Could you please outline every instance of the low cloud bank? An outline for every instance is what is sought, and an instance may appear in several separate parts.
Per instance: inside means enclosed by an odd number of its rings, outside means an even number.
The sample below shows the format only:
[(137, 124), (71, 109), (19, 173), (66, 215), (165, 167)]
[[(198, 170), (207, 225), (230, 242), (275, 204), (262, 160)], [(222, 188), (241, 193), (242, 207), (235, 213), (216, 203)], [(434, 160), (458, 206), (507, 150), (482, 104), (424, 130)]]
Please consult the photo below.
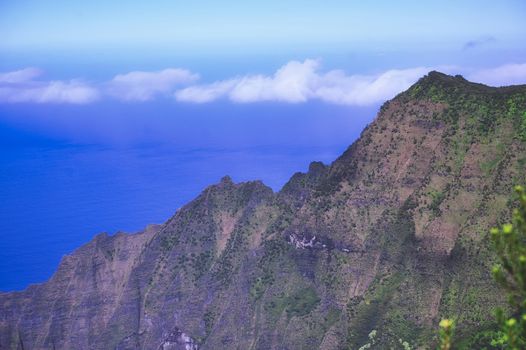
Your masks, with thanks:
[(478, 70), (467, 75), (468, 80), (481, 83), (492, 86), (501, 86), (522, 84), (526, 84), (526, 63), (521, 64), (507, 64), (494, 68)]
[(42, 76), (42, 72), (34, 67), (0, 74), (0, 103), (59, 103), (82, 104), (95, 102), (103, 98), (110, 98), (130, 102), (141, 102), (150, 101), (160, 97), (174, 98), (181, 103), (207, 103), (222, 99), (237, 103), (248, 103), (272, 101), (287, 103), (300, 103), (315, 100), (336, 104), (365, 106), (384, 101), (393, 97), (406, 89), (431, 70), (437, 69), (451, 73), (463, 73), (468, 80), (496, 86), (526, 83), (526, 64), (508, 64), (493, 68), (472, 70), (448, 67), (418, 67), (406, 69), (392, 69), (377, 74), (363, 75), (358, 74), (350, 75), (341, 70), (322, 71), (320, 60), (308, 59), (304, 61), (290, 61), (271, 75), (246, 75), (209, 83), (198, 84), (199, 75), (185, 69), (173, 68), (157, 71), (135, 71), (124, 74), (117, 75), (110, 80), (99, 84), (90, 84), (79, 79), (48, 81), (37, 79)]
[(225, 98), (237, 103), (246, 103), (268, 101), (278, 101), (292, 103), (299, 103), (315, 99), (321, 100), (329, 103), (353, 105), (368, 105), (391, 98), (400, 92), (406, 89), (420, 77), (427, 73), (431, 69), (423, 67), (400, 70), (390, 70), (377, 75), (348, 75), (340, 70), (333, 70), (324, 73), (320, 71), (320, 62), (316, 60), (305, 60), (304, 62), (292, 61), (281, 67), (273, 76), (257, 75), (251, 75), (207, 84), (192, 86), (176, 91), (174, 95), (178, 101), (198, 103), (210, 102), (218, 99)]
[(121, 100), (130, 101), (147, 101), (151, 100), (158, 95), (170, 95), (176, 86), (187, 85), (200, 79), (198, 75), (184, 69), (171, 68), (160, 71), (150, 72), (140, 71), (136, 71), (125, 74), (115, 76), (111, 81), (107, 83), (106, 88), (109, 95)]
[(35, 80), (43, 73), (39, 70), (34, 68), (27, 68), (21, 70), (5, 73), (0, 73), (0, 102), (9, 103), (20, 103), (24, 102), (35, 103), (59, 103), (84, 104), (93, 102), (99, 99), (100, 95), (99, 90), (79, 80), (59, 81), (43, 81)]

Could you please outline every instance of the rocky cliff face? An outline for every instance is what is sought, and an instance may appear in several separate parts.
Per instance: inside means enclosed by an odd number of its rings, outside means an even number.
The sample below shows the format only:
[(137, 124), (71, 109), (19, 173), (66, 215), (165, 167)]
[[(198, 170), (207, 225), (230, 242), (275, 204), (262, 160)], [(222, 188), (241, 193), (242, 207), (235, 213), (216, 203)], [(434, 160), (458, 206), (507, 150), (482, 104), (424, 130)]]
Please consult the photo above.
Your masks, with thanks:
[(0, 349), (355, 349), (367, 342), (367, 334), (376, 329), (379, 348), (399, 348), (401, 340), (424, 348), (433, 343), (434, 328), (441, 316), (456, 317), (461, 325), (458, 334), (467, 346), (476, 346), (481, 331), (492, 325), (491, 308), (502, 302), (488, 272), (493, 258), (485, 231), (509, 217), (511, 184), (526, 181), (526, 86), (491, 88), (432, 71), (407, 91), (385, 104), (374, 122), (364, 130), (359, 140), (329, 167), (314, 161), (306, 174), (296, 173), (278, 194), (259, 182), (234, 184), (228, 177), (204, 190), (200, 196), (180, 210), (163, 225), (152, 226), (137, 234), (97, 235), (94, 240), (63, 259), (55, 275), (45, 284), (32, 286), (22, 292), (0, 294)]

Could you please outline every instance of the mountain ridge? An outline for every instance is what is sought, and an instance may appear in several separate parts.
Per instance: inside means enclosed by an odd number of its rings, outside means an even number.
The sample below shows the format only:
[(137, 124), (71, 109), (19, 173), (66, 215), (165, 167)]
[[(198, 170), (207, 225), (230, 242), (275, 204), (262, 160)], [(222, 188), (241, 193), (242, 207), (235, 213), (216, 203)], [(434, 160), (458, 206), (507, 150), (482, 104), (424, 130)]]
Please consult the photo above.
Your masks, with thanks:
[(468, 340), (491, 325), (491, 315), (482, 312), (484, 307), (499, 305), (502, 300), (488, 273), (492, 254), (481, 231), (505, 219), (510, 205), (507, 200), (512, 182), (525, 181), (526, 147), (520, 132), (526, 111), (526, 85), (494, 88), (432, 71), (407, 90), (383, 105), (374, 121), (365, 128), (358, 140), (330, 165), (313, 162), (306, 173), (296, 173), (277, 193), (258, 180), (236, 184), (228, 177), (206, 188), (198, 197), (178, 210), (168, 221), (132, 235), (100, 235), (63, 259), (51, 280), (19, 292), (0, 293), (0, 348), (16, 349), (75, 348), (82, 349), (197, 349), (234, 348), (245, 349), (356, 348), (367, 342), (367, 333), (378, 329), (381, 346), (397, 346), (399, 338), (421, 347), (433, 345), (433, 330), (440, 315), (458, 315), (462, 325), (458, 334)]

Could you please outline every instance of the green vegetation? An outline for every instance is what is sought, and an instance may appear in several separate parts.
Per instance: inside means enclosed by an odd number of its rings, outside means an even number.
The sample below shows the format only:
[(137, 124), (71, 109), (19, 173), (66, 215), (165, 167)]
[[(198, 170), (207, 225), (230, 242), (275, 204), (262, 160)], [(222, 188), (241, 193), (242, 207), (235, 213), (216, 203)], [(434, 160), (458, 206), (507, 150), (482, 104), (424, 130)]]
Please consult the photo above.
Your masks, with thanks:
[(440, 330), (439, 334), (440, 342), (439, 350), (450, 350), (452, 347), (452, 339), (454, 327), (454, 322), (448, 319), (442, 319), (439, 325), (440, 326)]
[(104, 255), (107, 256), (105, 257), (111, 261), (113, 261), (115, 257), (116, 251), (116, 250), (114, 247), (113, 249), (104, 251)]
[(267, 311), (272, 319), (278, 319), (281, 315), (285, 309), (287, 305), (287, 296), (283, 293), (281, 293), (273, 298), (268, 302), (264, 305), (265, 312), (266, 311)]
[(168, 252), (175, 246), (179, 244), (179, 239), (178, 235), (166, 235), (161, 238), (160, 243), (160, 247), (162, 252), (164, 253)]
[(220, 282), (222, 286), (227, 286), (230, 282), (233, 276), (239, 267), (236, 261), (241, 253), (244, 252), (247, 247), (247, 238), (248, 234), (246, 229), (234, 230), (234, 231), (228, 240), (225, 249), (217, 261), (214, 271), (214, 276), (216, 280)]
[(522, 114), (522, 118), (520, 128), (520, 136), (524, 142), (525, 140), (526, 142), (526, 111)]
[(376, 344), (376, 339), (377, 332), (376, 330), (372, 330), (368, 335), (369, 341), (358, 349), (359, 350), (364, 350), (369, 349)]
[(432, 191), (430, 194), (432, 200), (428, 207), (435, 215), (436, 216), (440, 215), (441, 213), (440, 209), (440, 205), (443, 201), (445, 197), (445, 193), (444, 192), (436, 191)]
[(288, 317), (298, 316), (300, 317), (308, 314), (314, 310), (320, 301), (320, 299), (315, 290), (311, 287), (310, 287), (299, 290), (291, 296), (288, 299), (286, 310)]
[[(317, 306), (321, 300), (318, 296), (314, 288), (310, 287), (306, 287), (295, 291), (295, 292), (290, 295), (281, 294), (269, 302), (265, 306), (265, 310), (269, 312), (273, 318), (277, 318), (285, 311), (288, 317), (288, 318), (305, 316), (311, 313)], [(336, 315), (329, 313), (327, 322), (335, 322)]]
[[(501, 307), (497, 311), (497, 321), (501, 330), (487, 331), (478, 335), (477, 342), (485, 341), (487, 346), (503, 349), (520, 350), (526, 348), (526, 191), (521, 185), (515, 188), (518, 197), (519, 205), (513, 212), (512, 223), (503, 224), (501, 228), (493, 228), (490, 232), (500, 263), (493, 267), (492, 272), (495, 280), (507, 293), (510, 312), (509, 316)], [(454, 325), (452, 321), (445, 319), (440, 322), (440, 350), (448, 350), (452, 348), (451, 342)]]
[(213, 261), (213, 252), (211, 250), (202, 252), (197, 255), (193, 255), (192, 258), (191, 263), (194, 270), (194, 281), (196, 281), (200, 278), (207, 272), (211, 265)]
[(526, 192), (522, 186), (517, 186), (516, 191), (519, 198), (519, 207), (514, 209), (512, 223), (504, 224), (501, 229), (495, 228), (491, 230), (491, 235), (499, 257), (500, 264), (495, 266), (492, 271), (494, 277), (498, 284), (502, 286), (508, 293), (508, 299), (512, 312), (511, 317), (506, 317), (504, 312), (501, 308), (497, 314), (498, 321), (501, 326), (504, 334), (502, 339), (509, 349), (522, 349), (526, 348)]
[(324, 319), (324, 330), (328, 330), (329, 329), (339, 320), (341, 313), (342, 312), (338, 309), (333, 307), (331, 307), (328, 312)]
[(258, 277), (252, 284), (250, 290), (250, 295), (253, 300), (257, 300), (261, 298), (262, 297), (264, 293), (266, 288), (266, 283), (265, 285), (264, 280), (262, 277)]
[(208, 310), (204, 315), (203, 320), (205, 327), (205, 337), (206, 337), (211, 333), (216, 317), (215, 313), (212, 311)]
[(504, 158), (506, 149), (505, 145), (502, 143), (498, 143), (494, 149), (494, 154), (493, 154), (491, 159), (485, 161), (480, 163), (480, 167), (482, 171), (483, 171), (485, 175), (489, 175), (493, 173), (497, 168), (500, 163)]

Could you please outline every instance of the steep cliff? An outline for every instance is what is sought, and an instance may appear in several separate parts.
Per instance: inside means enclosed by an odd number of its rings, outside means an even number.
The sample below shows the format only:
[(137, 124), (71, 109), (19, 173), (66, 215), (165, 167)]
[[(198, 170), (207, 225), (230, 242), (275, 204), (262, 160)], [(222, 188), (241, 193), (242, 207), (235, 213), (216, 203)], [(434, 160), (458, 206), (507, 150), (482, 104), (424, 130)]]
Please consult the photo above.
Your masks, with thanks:
[(475, 346), (483, 330), (492, 326), (491, 309), (503, 301), (488, 272), (493, 258), (485, 231), (509, 217), (511, 184), (526, 182), (526, 86), (492, 88), (432, 71), (403, 94), (384, 104), (375, 120), (343, 155), (329, 166), (314, 161), (306, 174), (296, 173), (278, 194), (259, 182), (234, 184), (228, 176), (209, 188), (165, 223), (135, 234), (101, 235), (63, 259), (55, 275), (45, 284), (31, 286), (26, 291), (0, 294), (0, 349), (355, 349), (367, 342), (367, 334), (376, 329), (379, 348), (399, 348), (401, 340), (424, 348), (433, 343), (435, 327), (441, 316), (456, 317), (461, 327), (457, 334), (467, 346)]

